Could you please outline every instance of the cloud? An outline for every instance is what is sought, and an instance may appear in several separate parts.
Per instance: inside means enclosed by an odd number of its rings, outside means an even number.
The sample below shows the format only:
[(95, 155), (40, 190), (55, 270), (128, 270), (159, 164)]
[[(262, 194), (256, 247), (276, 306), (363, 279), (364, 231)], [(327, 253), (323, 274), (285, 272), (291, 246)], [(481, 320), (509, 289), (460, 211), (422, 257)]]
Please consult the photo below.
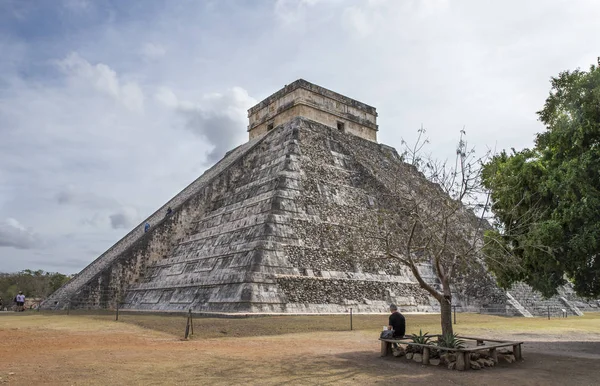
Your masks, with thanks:
[(118, 211), (114, 213), (109, 216), (111, 227), (114, 229), (130, 229), (134, 226), (139, 222), (139, 217), (138, 213), (136, 209), (132, 207), (122, 207)]
[(85, 85), (92, 86), (98, 91), (113, 98), (128, 109), (137, 112), (142, 112), (144, 105), (144, 95), (140, 87), (137, 83), (124, 81), (118, 77), (116, 72), (106, 64), (100, 63), (94, 65), (83, 58), (76, 52), (72, 52), (65, 58), (58, 62), (59, 67), (75, 81), (81, 82)]
[(274, 12), (278, 20), (284, 24), (291, 24), (299, 22), (306, 18), (309, 9), (319, 4), (319, 3), (336, 2), (336, 0), (276, 0), (274, 7)]
[(379, 18), (379, 15), (369, 15), (360, 7), (352, 6), (345, 9), (342, 14), (342, 22), (345, 27), (355, 32), (358, 36), (363, 38), (369, 36), (372, 32), (376, 25), (372, 19)]
[(140, 216), (137, 209), (131, 206), (123, 206), (117, 200), (107, 197), (103, 197), (92, 192), (80, 191), (73, 186), (69, 185), (58, 192), (55, 197), (58, 204), (62, 206), (72, 206), (77, 208), (82, 214), (81, 224), (101, 228), (109, 225), (113, 229), (127, 229), (136, 225), (140, 220)]
[(100, 209), (113, 208), (119, 205), (117, 201), (107, 197), (103, 197), (91, 192), (79, 190), (72, 185), (68, 185), (68, 186), (61, 188), (55, 196), (56, 202), (61, 205), (73, 205), (88, 209)]
[(80, 12), (89, 10), (92, 6), (89, 0), (62, 0), (62, 5), (67, 9), (73, 12)]
[(165, 47), (159, 44), (149, 43), (145, 43), (141, 49), (141, 53), (142, 57), (148, 60), (156, 60), (161, 58), (165, 56), (167, 52)]
[(406, 32), (414, 33), (413, 28), (418, 26), (418, 23), (424, 20), (448, 9), (449, 5), (448, 0), (410, 0), (401, 2), (390, 0), (369, 0), (368, 2), (357, 5), (347, 6), (342, 13), (342, 25), (345, 29), (361, 38), (366, 38), (378, 32), (388, 32), (395, 31), (390, 36), (397, 37), (399, 32), (401, 37)]
[(20, 249), (33, 249), (40, 246), (42, 243), (41, 237), (21, 224), (15, 218), (7, 218), (0, 222), (0, 247), (10, 247)]
[(498, 149), (530, 147), (535, 133), (543, 130), (535, 115), (548, 95), (550, 77), (566, 69), (585, 68), (596, 62), (597, 48), (582, 36), (599, 36), (600, 1), (574, 0), (566, 8), (563, 0), (486, 2), (478, 0), (288, 0), (252, 2), (226, 1), (191, 1), (166, 7), (163, 1), (134, 2), (75, 0), (61, 0), (56, 2), (0, 1), (0, 218), (12, 218), (34, 227), (37, 234), (43, 235), (45, 256), (32, 260), (39, 250), (0, 248), (0, 269), (43, 268), (41, 259), (73, 272), (98, 256), (97, 251), (104, 251), (127, 232), (125, 224), (135, 216), (122, 208), (135, 208), (141, 221), (191, 182), (224, 153), (247, 139), (246, 108), (299, 77), (377, 107), (380, 142), (398, 147), (402, 137), (411, 143), (422, 123), (428, 130), (434, 155), (442, 159), (452, 155), (457, 132), (465, 124), (471, 143), (482, 149), (498, 141)]
[(214, 147), (207, 155), (207, 162), (213, 163), (221, 159), (225, 153), (246, 140), (247, 110), (257, 102), (254, 98), (250, 97), (247, 91), (240, 87), (234, 87), (223, 93), (215, 93), (202, 96), (199, 102), (180, 101), (170, 89), (162, 88), (156, 95), (156, 99), (166, 106), (177, 112), (184, 120), (184, 127), (193, 133), (207, 140)]

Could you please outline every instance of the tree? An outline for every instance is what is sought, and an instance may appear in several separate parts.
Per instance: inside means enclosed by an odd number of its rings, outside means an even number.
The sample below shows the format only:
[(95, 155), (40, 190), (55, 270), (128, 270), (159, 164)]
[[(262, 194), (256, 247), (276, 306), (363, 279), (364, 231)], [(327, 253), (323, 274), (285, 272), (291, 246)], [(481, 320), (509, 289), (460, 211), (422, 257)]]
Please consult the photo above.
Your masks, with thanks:
[[(497, 230), (487, 232), (486, 253), (490, 267), (497, 277), (500, 284), (506, 287), (517, 281), (523, 281), (546, 296), (555, 295), (559, 286), (571, 281), (577, 294), (584, 297), (600, 297), (600, 153), (600, 66), (591, 66), (589, 71), (566, 71), (551, 79), (551, 90), (542, 110), (537, 113), (546, 130), (537, 134), (534, 148), (508, 152), (504, 151), (490, 160), (484, 167), (483, 184), (491, 190), (491, 202)], [(512, 263), (503, 264), (507, 259)]]
[[(477, 159), (474, 149), (469, 147), (465, 139), (466, 133), (462, 129), (456, 151), (455, 163), (434, 161), (430, 156), (423, 155), (423, 145), (429, 142), (424, 138), (425, 130), (421, 128), (417, 142), (414, 146), (408, 146), (403, 140), (404, 150), (401, 156), (423, 174), (419, 177), (414, 175), (408, 178), (395, 178), (396, 185), (387, 187), (392, 191), (385, 207), (379, 209), (376, 229), (362, 229), (361, 233), (370, 235), (363, 240), (381, 239), (384, 246), (381, 258), (408, 267), (421, 287), (440, 303), (442, 335), (453, 334), (453, 329), (451, 317), (453, 285), (474, 270), (482, 271), (485, 277), (489, 278), (482, 265), (480, 254), (483, 243), (483, 229), (485, 222), (482, 216), (487, 207), (485, 194), (482, 195), (480, 175), (483, 162), (487, 155)], [(422, 276), (420, 266), (430, 263), (439, 281), (439, 286), (427, 282)], [(373, 249), (373, 245), (364, 245), (365, 250)], [(474, 210), (479, 210), (480, 216), (475, 215)]]
[(5, 273), (0, 273), (0, 297), (3, 298), (5, 305), (9, 305), (19, 291), (23, 291), (27, 298), (44, 298), (67, 282), (69, 278), (63, 274), (46, 272), (42, 270), (35, 271), (27, 269), (20, 272), (11, 274)]

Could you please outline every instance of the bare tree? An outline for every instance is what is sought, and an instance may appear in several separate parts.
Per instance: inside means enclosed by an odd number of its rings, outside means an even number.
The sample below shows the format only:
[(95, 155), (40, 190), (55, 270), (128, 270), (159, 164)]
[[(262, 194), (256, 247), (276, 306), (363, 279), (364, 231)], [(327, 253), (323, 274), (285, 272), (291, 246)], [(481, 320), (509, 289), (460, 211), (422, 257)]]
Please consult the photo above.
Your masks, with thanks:
[[(452, 285), (455, 278), (465, 272), (474, 264), (481, 266), (480, 252), (483, 245), (483, 230), (490, 197), (482, 190), (481, 175), (483, 162), (490, 156), (489, 150), (481, 157), (476, 157), (474, 149), (468, 146), (465, 130), (461, 130), (456, 150), (456, 156), (453, 163), (436, 161), (423, 153), (424, 145), (429, 142), (425, 137), (425, 130), (421, 128), (415, 146), (408, 146), (403, 140), (404, 150), (401, 157), (416, 168), (427, 178), (396, 178), (396, 183), (387, 186), (396, 205), (378, 210), (378, 229), (362, 230), (370, 234), (369, 238), (380, 239), (384, 249), (378, 258), (390, 260), (408, 267), (421, 287), (440, 303), (442, 334), (453, 334), (451, 317), (452, 305)], [(430, 284), (424, 280), (418, 268), (423, 264), (431, 264), (440, 284), (439, 286)]]

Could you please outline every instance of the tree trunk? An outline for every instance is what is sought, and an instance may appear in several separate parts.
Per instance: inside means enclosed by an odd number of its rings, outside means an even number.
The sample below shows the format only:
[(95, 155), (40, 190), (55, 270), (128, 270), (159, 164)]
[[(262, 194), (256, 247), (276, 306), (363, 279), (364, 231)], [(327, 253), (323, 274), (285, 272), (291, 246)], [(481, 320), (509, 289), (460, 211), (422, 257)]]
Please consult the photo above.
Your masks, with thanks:
[(453, 334), (452, 315), (452, 311), (451, 296), (445, 296), (440, 302), (441, 319), (442, 335)]

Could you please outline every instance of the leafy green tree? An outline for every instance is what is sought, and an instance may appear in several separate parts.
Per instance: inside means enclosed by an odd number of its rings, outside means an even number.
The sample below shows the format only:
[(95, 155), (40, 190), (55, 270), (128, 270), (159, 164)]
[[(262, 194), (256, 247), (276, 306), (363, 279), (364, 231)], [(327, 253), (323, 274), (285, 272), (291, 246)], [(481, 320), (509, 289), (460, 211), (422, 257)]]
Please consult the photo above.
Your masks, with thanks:
[(41, 270), (34, 271), (27, 269), (17, 273), (0, 273), (0, 296), (3, 300), (4, 306), (10, 306), (13, 302), (14, 298), (19, 291), (23, 291), (27, 298), (44, 298), (53, 292), (68, 281), (69, 277), (60, 273), (52, 273)]
[(587, 297), (600, 297), (600, 67), (592, 65), (589, 71), (566, 71), (551, 79), (551, 90), (542, 110), (537, 113), (546, 130), (537, 135), (534, 148), (520, 151), (502, 152), (484, 166), (483, 183), (491, 192), (492, 209), (496, 219), (496, 231), (487, 232), (486, 254), (489, 266), (496, 275), (500, 284), (506, 286), (522, 280), (546, 296), (556, 295), (557, 288), (570, 280), (579, 296)]
[(49, 283), (50, 288), (49, 293), (50, 294), (54, 292), (69, 281), (70, 279), (68, 276), (60, 273), (56, 273), (51, 275)]

